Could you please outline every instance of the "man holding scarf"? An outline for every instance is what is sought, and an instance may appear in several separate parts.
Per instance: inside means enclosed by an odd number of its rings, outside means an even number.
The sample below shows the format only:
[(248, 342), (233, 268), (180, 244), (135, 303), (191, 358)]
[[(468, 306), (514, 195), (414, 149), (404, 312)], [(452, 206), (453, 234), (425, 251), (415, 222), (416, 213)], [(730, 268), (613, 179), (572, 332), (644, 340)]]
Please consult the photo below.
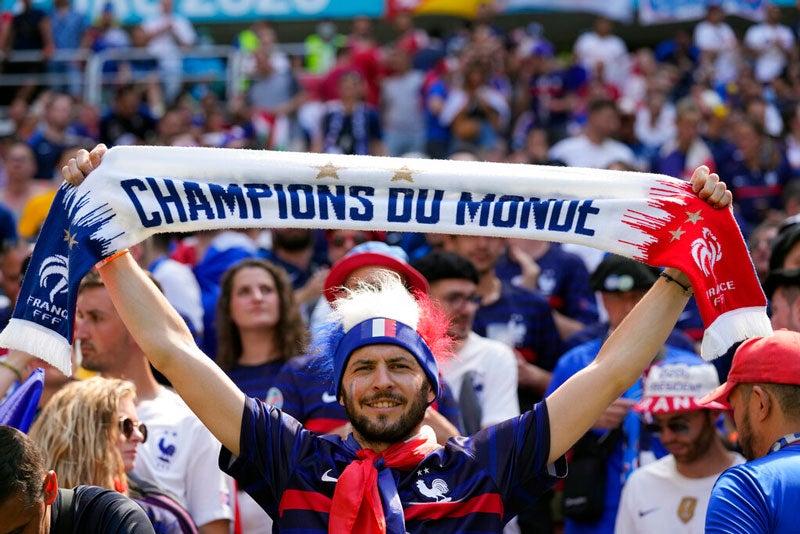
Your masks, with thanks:
[[(690, 296), (688, 277), (676, 269), (668, 269), (624, 322), (609, 338), (594, 362), (524, 415), (482, 430), (468, 438), (454, 438), (444, 447), (435, 444), (421, 424), (424, 409), (438, 395), (438, 370), (436, 357), (447, 354), (446, 325), (429, 305), (419, 304), (390, 276), (375, 286), (363, 287), (337, 303), (321, 358), (332, 364), (332, 391), (347, 409), (355, 431), (345, 439), (335, 436), (317, 436), (304, 431), (299, 423), (269, 405), (246, 397), (197, 347), (185, 324), (128, 254), (122, 253), (100, 263), (99, 270), (121, 317), (153, 364), (171, 380), (176, 390), (225, 447), (220, 462), (272, 516), (281, 529), (302, 528), (308, 532), (409, 532), (454, 531), (496, 532), (525, 505), (565, 474), (564, 454), (595, 421), (602, 411), (637, 379), (666, 338)], [(731, 196), (717, 176), (700, 167), (691, 180), (696, 193), (714, 207), (730, 206)], [(66, 167), (66, 179), (75, 185), (100, 162), (101, 150), (90, 155), (84, 151)], [(592, 391), (592, 402), (587, 404), (585, 392)]]

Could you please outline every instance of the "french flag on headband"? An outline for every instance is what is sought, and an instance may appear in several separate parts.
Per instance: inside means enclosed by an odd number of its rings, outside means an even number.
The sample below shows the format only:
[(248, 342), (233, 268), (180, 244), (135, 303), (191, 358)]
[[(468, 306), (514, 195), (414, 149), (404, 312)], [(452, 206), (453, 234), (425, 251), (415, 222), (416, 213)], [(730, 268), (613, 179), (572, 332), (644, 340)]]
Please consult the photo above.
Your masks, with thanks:
[(396, 337), (396, 332), (397, 328), (395, 320), (383, 318), (376, 318), (371, 321), (371, 337)]

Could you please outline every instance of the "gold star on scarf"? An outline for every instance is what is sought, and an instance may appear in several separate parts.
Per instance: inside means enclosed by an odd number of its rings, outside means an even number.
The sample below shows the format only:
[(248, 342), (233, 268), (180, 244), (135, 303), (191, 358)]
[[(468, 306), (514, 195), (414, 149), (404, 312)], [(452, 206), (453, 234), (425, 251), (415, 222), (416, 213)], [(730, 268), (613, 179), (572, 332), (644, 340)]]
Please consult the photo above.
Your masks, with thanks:
[(69, 229), (65, 229), (64, 232), (64, 238), (63, 240), (68, 243), (68, 247), (70, 251), (73, 246), (78, 244), (77, 240), (75, 239), (75, 235), (70, 233)]
[(399, 169), (395, 171), (391, 181), (407, 181), (413, 183), (414, 181), (412, 175), (418, 171), (412, 170), (408, 168), (408, 166), (404, 165)]
[(337, 172), (340, 170), (344, 169), (344, 167), (338, 167), (334, 166), (332, 162), (328, 162), (325, 166), (312, 166), (319, 170), (316, 179), (320, 179), (328, 177), (338, 180), (339, 178)]
[(670, 242), (677, 240), (680, 240), (683, 234), (685, 234), (685, 230), (684, 232), (680, 226), (677, 230), (668, 232), (672, 235), (672, 240), (671, 238)]
[(702, 216), (701, 215), (701, 210), (699, 210), (693, 213), (691, 212), (686, 212), (687, 216), (687, 221), (692, 223), (695, 224), (700, 220), (704, 220)]

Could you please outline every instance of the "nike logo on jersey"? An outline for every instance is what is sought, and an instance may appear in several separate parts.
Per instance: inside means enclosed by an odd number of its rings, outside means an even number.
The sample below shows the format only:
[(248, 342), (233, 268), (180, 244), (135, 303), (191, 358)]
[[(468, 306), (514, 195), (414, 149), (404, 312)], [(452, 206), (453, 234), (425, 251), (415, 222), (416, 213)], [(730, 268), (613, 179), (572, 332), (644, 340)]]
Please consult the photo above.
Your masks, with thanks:
[(336, 483), (338, 480), (338, 478), (335, 478), (331, 476), (330, 477), (331, 469), (328, 469), (321, 477), (321, 481), (324, 482), (331, 482)]
[(640, 510), (638, 513), (639, 517), (643, 517), (649, 514), (658, 510), (660, 508), (656, 507), (654, 508), (653, 508), (645, 510)]
[(326, 392), (322, 394), (322, 401), (325, 403), (332, 403), (337, 401), (337, 396), (328, 392)]

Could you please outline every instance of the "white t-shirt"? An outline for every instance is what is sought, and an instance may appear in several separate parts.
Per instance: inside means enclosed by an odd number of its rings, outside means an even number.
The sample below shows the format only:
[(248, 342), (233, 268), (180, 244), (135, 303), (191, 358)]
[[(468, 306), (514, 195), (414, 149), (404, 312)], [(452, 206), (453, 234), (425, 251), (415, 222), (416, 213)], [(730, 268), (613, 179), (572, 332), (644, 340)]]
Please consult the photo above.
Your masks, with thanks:
[(598, 145), (592, 142), (584, 135), (569, 137), (560, 141), (550, 148), (550, 158), (560, 160), (572, 167), (583, 167), (603, 169), (615, 161), (622, 161), (632, 165), (636, 165), (636, 159), (632, 150), (621, 142), (611, 139), (607, 139), (602, 143)]
[(148, 440), (139, 446), (134, 475), (149, 480), (171, 493), (184, 505), (198, 526), (220, 519), (232, 519), (231, 501), (227, 476), (218, 468), (218, 459), (221, 445), (211, 434), (177, 394), (161, 386), (157, 397), (152, 400), (140, 401), (136, 408), (138, 418), (148, 426)]
[(712, 24), (707, 21), (701, 21), (694, 29), (694, 42), (700, 51), (716, 52), (717, 56), (714, 63), (715, 73), (715, 80), (718, 84), (733, 81), (738, 77), (738, 41), (732, 28), (726, 23)]
[(616, 35), (601, 36), (594, 32), (585, 32), (577, 39), (574, 46), (574, 53), (584, 67), (593, 72), (598, 62), (604, 65), (605, 79), (621, 87), (624, 83), (628, 73), (628, 51), (624, 41)]
[[(656, 534), (703, 533), (710, 494), (719, 474), (699, 479), (688, 478), (678, 473), (674, 457), (669, 455), (661, 459), (638, 469), (633, 472), (623, 488), (615, 526), (615, 534), (637, 533)], [(737, 454), (731, 466), (744, 463), (745, 459)]]
[(148, 41), (147, 46), (148, 52), (161, 59), (173, 59), (181, 57), (180, 47), (194, 45), (196, 38), (196, 33), (194, 27), (188, 19), (179, 14), (161, 15), (146, 21), (141, 25), (146, 34), (153, 34), (172, 24), (172, 32), (165, 32), (160, 34)]
[(200, 286), (190, 267), (170, 258), (165, 258), (157, 263), (152, 272), (153, 277), (159, 282), (166, 298), (181, 315), (190, 320), (195, 331), (202, 333), (203, 329), (203, 311)]
[(517, 392), (517, 362), (513, 350), (503, 343), (483, 337), (471, 331), (466, 342), (457, 353), (453, 360), (441, 366), (440, 370), (455, 398), (459, 398), (462, 382), (466, 373), (471, 372), (474, 386), (481, 409), (481, 427), (505, 421), (520, 414)]
[(745, 34), (744, 44), (758, 54), (755, 63), (755, 75), (757, 80), (763, 83), (768, 82), (778, 76), (786, 65), (790, 51), (794, 44), (795, 39), (791, 30), (786, 25), (770, 25), (766, 23), (762, 23), (750, 27)]

